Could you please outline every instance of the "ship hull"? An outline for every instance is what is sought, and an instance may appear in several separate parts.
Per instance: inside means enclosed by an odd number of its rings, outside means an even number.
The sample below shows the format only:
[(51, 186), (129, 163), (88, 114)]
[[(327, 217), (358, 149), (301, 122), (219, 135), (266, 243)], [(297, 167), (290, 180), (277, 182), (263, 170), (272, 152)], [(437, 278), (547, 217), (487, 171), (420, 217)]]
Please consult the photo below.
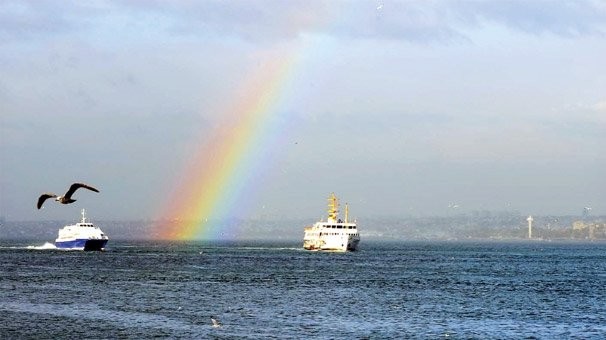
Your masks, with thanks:
[(104, 250), (106, 245), (108, 241), (107, 239), (74, 239), (70, 240), (60, 240), (62, 241), (56, 240), (55, 245), (58, 249), (73, 250), (96, 251), (100, 251)]
[(308, 239), (304, 240), (304, 249), (308, 250), (317, 251), (333, 251), (337, 252), (356, 251), (360, 240), (360, 237), (350, 236), (348, 237), (322, 237), (318, 239)]

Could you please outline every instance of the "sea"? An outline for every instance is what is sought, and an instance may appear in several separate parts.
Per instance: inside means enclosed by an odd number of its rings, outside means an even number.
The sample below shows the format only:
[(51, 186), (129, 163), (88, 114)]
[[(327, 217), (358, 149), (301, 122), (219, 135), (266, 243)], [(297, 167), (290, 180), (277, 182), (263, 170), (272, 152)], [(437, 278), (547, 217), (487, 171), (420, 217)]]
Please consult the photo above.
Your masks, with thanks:
[[(38, 338), (42, 339), (73, 338), (100, 339), (128, 338), (207, 339), (531, 339), (606, 339), (606, 243), (467, 241), (444, 241), (386, 242), (362, 240), (359, 251), (342, 253), (304, 251), (299, 242), (141, 242), (111, 240), (104, 252), (61, 251), (41, 241), (0, 241), (0, 339)], [(219, 321), (218, 327), (212, 323), (211, 317)]]

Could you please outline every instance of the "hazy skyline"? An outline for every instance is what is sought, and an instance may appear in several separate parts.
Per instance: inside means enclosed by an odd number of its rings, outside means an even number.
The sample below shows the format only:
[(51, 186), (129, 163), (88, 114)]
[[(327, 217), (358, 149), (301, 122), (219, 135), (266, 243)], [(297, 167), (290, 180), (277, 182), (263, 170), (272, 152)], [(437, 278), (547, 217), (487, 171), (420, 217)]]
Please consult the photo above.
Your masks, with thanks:
[[(5, 1), (0, 6), (0, 215), (11, 220), (72, 219), (83, 206), (97, 219), (155, 219), (189, 160), (219, 125), (226, 106), (234, 101), (248, 75), (276, 56), (295, 54), (299, 61), (281, 90), (279, 145), (266, 145), (273, 155), (262, 183), (246, 194), (255, 202), (240, 217), (292, 217), (316, 219), (325, 213), (325, 199), (331, 191), (349, 203), (355, 216), (447, 215), (455, 202), (462, 213), (479, 210), (518, 211), (524, 214), (580, 215), (584, 206), (592, 207), (592, 214), (606, 214), (606, 61), (606, 2), (600, 1), (230, 1), (179, 2), (97, 1), (75, 4), (50, 1)], [(44, 210), (35, 210), (37, 195), (46, 191), (61, 193), (75, 180), (97, 186), (102, 193), (77, 192), (75, 204), (63, 207), (48, 201)]]

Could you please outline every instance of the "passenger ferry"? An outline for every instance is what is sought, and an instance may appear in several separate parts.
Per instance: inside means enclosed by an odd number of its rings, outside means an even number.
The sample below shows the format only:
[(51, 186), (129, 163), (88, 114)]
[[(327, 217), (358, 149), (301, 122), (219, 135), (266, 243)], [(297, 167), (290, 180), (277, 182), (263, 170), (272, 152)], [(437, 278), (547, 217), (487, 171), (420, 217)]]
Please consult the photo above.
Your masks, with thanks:
[(310, 226), (304, 228), (304, 249), (309, 250), (342, 251), (354, 251), (357, 249), (360, 239), (356, 221), (349, 223), (348, 216), (348, 205), (345, 206), (345, 216), (344, 220), (338, 219), (339, 209), (339, 204), (337, 198), (333, 192), (328, 199), (328, 216), (327, 221), (319, 221)]
[(108, 236), (103, 233), (101, 229), (95, 226), (91, 223), (87, 221), (85, 208), (81, 212), (82, 218), (81, 222), (73, 225), (68, 225), (59, 230), (58, 237), (55, 241), (55, 246), (59, 249), (75, 250), (96, 251), (104, 250), (108, 240)]

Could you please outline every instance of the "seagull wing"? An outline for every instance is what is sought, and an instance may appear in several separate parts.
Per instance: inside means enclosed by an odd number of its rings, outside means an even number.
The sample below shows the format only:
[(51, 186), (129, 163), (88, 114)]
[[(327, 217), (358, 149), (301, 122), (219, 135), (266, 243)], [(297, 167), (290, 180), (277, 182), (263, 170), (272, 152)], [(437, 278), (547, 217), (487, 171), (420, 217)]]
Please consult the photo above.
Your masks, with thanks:
[(38, 209), (42, 209), (41, 208), (45, 200), (49, 198), (56, 197), (57, 197), (57, 195), (50, 193), (45, 193), (40, 196), (38, 200), (37, 207)]
[(75, 183), (71, 185), (69, 189), (64, 196), (65, 198), (70, 199), (71, 197), (77, 189), (81, 188), (85, 188), (95, 192), (99, 192), (100, 191), (91, 186), (87, 185), (83, 183)]

